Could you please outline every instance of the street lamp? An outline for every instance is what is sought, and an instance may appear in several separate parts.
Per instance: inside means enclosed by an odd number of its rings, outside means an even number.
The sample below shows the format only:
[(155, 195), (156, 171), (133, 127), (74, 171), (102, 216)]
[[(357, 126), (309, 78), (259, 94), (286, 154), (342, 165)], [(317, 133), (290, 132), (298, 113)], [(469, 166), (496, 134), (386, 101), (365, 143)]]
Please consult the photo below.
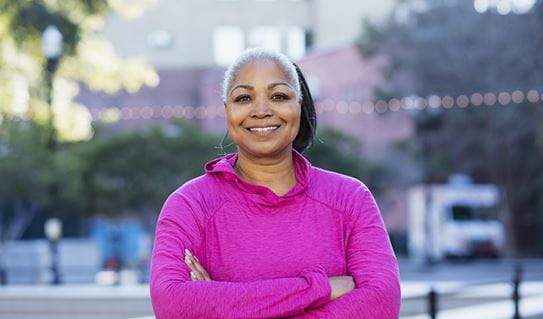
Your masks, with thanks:
[(60, 219), (56, 218), (49, 218), (45, 223), (44, 228), (45, 234), (48, 240), (50, 245), (51, 257), (51, 268), (53, 275), (52, 285), (58, 285), (61, 283), (59, 271), (59, 262), (58, 245), (58, 241), (62, 235), (62, 223)]
[[(46, 64), (44, 74), (45, 99), (47, 104), (49, 113), (47, 127), (47, 148), (53, 153), (56, 148), (56, 131), (54, 125), (54, 114), (52, 106), (52, 96), (54, 75), (57, 69), (62, 54), (63, 36), (56, 26), (50, 25), (45, 28), (42, 34), (42, 51), (46, 59)], [(62, 234), (62, 226), (61, 221), (57, 218), (49, 218), (45, 224), (45, 233), (50, 245), (51, 257), (51, 268), (53, 275), (52, 284), (57, 285), (61, 283), (58, 265), (59, 264), (58, 255), (58, 241)], [(48, 190), (51, 202), (48, 208), (50, 217), (55, 208), (58, 190), (58, 184), (54, 182), (49, 185)]]
[(42, 34), (42, 51), (47, 60), (47, 63), (45, 69), (45, 79), (46, 99), (49, 109), (48, 125), (49, 135), (47, 140), (49, 144), (47, 144), (50, 149), (54, 149), (56, 144), (53, 109), (52, 108), (52, 88), (54, 75), (57, 69), (62, 52), (63, 36), (56, 26), (52, 25), (48, 25)]

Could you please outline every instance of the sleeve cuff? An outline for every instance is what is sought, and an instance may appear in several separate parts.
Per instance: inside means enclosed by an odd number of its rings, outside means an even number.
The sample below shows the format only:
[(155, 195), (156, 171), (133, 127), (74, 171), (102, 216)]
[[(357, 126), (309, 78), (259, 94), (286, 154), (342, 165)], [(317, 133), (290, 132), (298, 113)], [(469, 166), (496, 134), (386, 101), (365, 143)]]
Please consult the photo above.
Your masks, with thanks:
[(322, 266), (318, 265), (319, 266), (312, 266), (305, 269), (298, 274), (298, 276), (306, 280), (309, 285), (310, 289), (311, 300), (313, 300), (306, 309), (311, 309), (320, 307), (326, 304), (330, 301), (331, 295), (331, 288), (327, 274)]

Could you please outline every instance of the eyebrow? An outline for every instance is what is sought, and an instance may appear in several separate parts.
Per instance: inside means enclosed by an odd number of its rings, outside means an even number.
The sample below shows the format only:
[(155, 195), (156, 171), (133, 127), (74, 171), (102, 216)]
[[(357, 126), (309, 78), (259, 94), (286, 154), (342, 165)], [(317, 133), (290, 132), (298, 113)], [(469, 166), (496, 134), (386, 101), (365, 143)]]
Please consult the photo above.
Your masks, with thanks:
[[(230, 96), (233, 92), (233, 91), (239, 88), (244, 88), (250, 90), (254, 90), (254, 87), (249, 85), (241, 84), (236, 86), (230, 91)], [(267, 88), (270, 89), (280, 85), (288, 86), (286, 87), (292, 88), (292, 86), (287, 83), (283, 82), (276, 82), (268, 85)]]

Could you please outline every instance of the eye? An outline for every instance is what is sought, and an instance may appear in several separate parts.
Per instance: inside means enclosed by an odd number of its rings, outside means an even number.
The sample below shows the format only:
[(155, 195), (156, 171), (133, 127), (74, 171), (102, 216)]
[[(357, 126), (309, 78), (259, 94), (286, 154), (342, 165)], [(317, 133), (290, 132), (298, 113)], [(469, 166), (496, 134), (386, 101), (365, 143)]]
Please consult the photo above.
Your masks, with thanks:
[(283, 93), (276, 93), (272, 95), (272, 100), (276, 100), (279, 101), (284, 100), (288, 100), (289, 98), (289, 96)]
[(248, 95), (241, 95), (237, 97), (234, 100), (234, 102), (246, 102), (250, 101), (250, 96)]

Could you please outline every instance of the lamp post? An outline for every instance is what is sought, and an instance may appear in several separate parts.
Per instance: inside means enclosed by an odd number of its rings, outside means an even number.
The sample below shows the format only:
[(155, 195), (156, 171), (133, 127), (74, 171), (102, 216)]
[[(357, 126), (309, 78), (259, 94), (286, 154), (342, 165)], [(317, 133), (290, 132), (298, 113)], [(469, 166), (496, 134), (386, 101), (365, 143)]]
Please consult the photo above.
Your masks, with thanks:
[(44, 227), (45, 233), (50, 245), (51, 257), (51, 270), (53, 275), (52, 284), (54, 285), (58, 285), (61, 283), (59, 269), (58, 241), (62, 235), (62, 223), (60, 219), (56, 218), (49, 218), (45, 223)]
[[(44, 80), (45, 98), (48, 108), (48, 116), (46, 132), (46, 145), (52, 156), (57, 148), (56, 130), (54, 124), (54, 115), (52, 103), (53, 101), (53, 80), (62, 54), (63, 36), (56, 26), (50, 25), (45, 28), (42, 34), (42, 51), (46, 59), (46, 63), (44, 71)], [(58, 248), (58, 241), (62, 234), (62, 222), (57, 218), (52, 218), (56, 206), (58, 190), (58, 183), (54, 180), (48, 187), (48, 194), (50, 198), (50, 203), (47, 208), (48, 214), (50, 217), (45, 224), (45, 233), (50, 245), (51, 259), (51, 269), (53, 276), (51, 284), (58, 286), (61, 282), (59, 271)]]
[(48, 133), (47, 144), (49, 149), (54, 149), (56, 145), (56, 136), (54, 124), (54, 115), (52, 107), (52, 99), (53, 79), (59, 63), (62, 52), (63, 37), (58, 28), (52, 25), (48, 25), (42, 34), (42, 51), (47, 60), (44, 77), (45, 85), (45, 98), (49, 108), (48, 125)]

